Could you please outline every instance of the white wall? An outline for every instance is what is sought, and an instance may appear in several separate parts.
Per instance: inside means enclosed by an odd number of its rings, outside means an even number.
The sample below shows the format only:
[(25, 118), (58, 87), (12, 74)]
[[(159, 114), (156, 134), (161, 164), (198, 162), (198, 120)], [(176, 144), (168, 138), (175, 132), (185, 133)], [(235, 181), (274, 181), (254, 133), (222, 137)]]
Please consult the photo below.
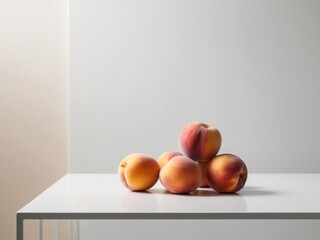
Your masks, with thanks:
[(120, 160), (131, 152), (143, 152), (155, 157), (165, 151), (178, 150), (177, 140), (180, 131), (189, 122), (200, 121), (215, 125), (222, 132), (223, 142), (221, 152), (231, 152), (240, 156), (247, 164), (250, 172), (320, 172), (318, 157), (320, 152), (320, 109), (317, 105), (320, 101), (320, 27), (320, 2), (296, 0), (264, 1), (156, 0), (150, 1), (144, 0), (83, 0), (71, 2), (71, 34), (70, 133), (70, 172), (116, 172)]
[[(67, 172), (67, 162), (68, 154), (67, 149), (68, 91), (68, 1), (60, 0), (51, 0), (47, 1), (39, 0), (1, 0), (0, 5), (0, 193), (0, 240), (11, 240), (16, 239), (15, 219), (17, 210), (30, 201), (50, 185)], [(27, 239), (36, 239), (37, 228), (32, 224), (26, 223)]]
[[(223, 137), (222, 152), (232, 152), (240, 156), (247, 164), (250, 172), (320, 172), (320, 163), (318, 157), (320, 153), (320, 109), (318, 105), (320, 101), (320, 27), (320, 1), (284, 0), (237, 1), (180, 0), (72, 0), (70, 19), (71, 24), (70, 107), (70, 172), (116, 172), (120, 160), (131, 152), (143, 152), (155, 157), (164, 151), (178, 150), (178, 135), (183, 126), (192, 121), (200, 121), (212, 124), (219, 128)], [(81, 239), (126, 239), (131, 238), (152, 239), (193, 239), (197, 237), (211, 237), (223, 239), (317, 239), (319, 221), (273, 221), (269, 220), (247, 221), (81, 221)]]

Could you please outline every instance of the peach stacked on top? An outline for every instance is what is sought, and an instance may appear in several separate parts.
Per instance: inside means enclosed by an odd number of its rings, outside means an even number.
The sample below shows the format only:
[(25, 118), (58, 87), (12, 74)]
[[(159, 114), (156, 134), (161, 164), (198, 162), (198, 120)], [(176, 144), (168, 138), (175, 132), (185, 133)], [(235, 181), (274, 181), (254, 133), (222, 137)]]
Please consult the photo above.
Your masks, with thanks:
[(221, 145), (222, 140), (221, 135), (218, 129), (207, 124), (195, 122), (195, 123), (188, 124), (185, 128), (181, 131), (179, 139), (179, 144), (182, 151), (185, 155), (194, 160), (199, 161), (207, 162), (212, 158), (219, 152)]
[(177, 194), (183, 194), (192, 192), (201, 187), (210, 187), (219, 192), (237, 192), (244, 186), (246, 181), (248, 172), (245, 163), (238, 157), (232, 154), (223, 154), (217, 155), (220, 149), (222, 141), (221, 135), (218, 129), (207, 124), (195, 122), (187, 125), (181, 132), (179, 138), (179, 145), (182, 152), (163, 152), (156, 160), (143, 154), (130, 154), (121, 161), (118, 171), (120, 179), (124, 186), (133, 191), (143, 191), (152, 187), (159, 179), (162, 184), (169, 192)]

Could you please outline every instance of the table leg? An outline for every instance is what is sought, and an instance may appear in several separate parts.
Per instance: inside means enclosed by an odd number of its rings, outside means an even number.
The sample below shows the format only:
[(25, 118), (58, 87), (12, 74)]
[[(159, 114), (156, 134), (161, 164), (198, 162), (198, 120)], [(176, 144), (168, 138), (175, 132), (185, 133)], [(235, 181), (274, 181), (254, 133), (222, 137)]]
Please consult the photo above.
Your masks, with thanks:
[(80, 221), (78, 218), (76, 221), (77, 238), (77, 240), (80, 240)]
[(74, 232), (73, 227), (73, 220), (70, 219), (68, 222), (69, 223), (68, 226), (68, 232), (69, 232), (68, 236), (68, 240), (73, 240), (74, 239), (73, 236), (73, 230)]
[(61, 239), (60, 236), (61, 233), (60, 220), (56, 220), (56, 240), (60, 240)]
[(23, 240), (23, 220), (24, 220), (22, 216), (19, 214), (17, 214), (16, 217), (16, 223), (17, 225), (16, 230), (17, 228), (16, 236), (17, 240)]
[(43, 221), (41, 218), (39, 221), (39, 240), (43, 240)]

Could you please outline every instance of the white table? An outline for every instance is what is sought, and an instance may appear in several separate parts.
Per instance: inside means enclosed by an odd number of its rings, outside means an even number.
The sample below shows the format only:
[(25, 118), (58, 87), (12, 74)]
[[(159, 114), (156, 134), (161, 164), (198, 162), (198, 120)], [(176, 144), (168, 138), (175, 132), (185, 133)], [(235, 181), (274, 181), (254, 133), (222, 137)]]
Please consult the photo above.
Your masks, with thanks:
[(17, 240), (23, 240), (23, 221), (29, 219), (320, 219), (320, 174), (250, 174), (245, 187), (236, 194), (219, 194), (208, 188), (201, 188), (193, 193), (186, 195), (169, 194), (159, 182), (147, 192), (131, 192), (121, 184), (116, 174), (67, 174), (29, 203), (17, 212)]

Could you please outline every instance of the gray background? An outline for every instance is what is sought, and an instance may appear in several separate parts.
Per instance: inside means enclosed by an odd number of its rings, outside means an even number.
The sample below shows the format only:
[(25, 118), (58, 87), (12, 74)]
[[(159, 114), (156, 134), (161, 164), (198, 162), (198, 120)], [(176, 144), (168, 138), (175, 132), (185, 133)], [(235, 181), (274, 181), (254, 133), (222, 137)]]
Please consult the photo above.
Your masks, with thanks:
[[(291, 1), (287, 0), (269, 1), (149, 0), (70, 0), (70, 148), (69, 172), (116, 172), (119, 163), (123, 157), (132, 152), (143, 152), (155, 157), (165, 151), (178, 151), (178, 136), (182, 128), (189, 122), (200, 121), (214, 125), (220, 130), (223, 138), (221, 152), (231, 152), (241, 157), (246, 163), (250, 172), (319, 172), (320, 98), (320, 1)], [(212, 236), (223, 239), (317, 239), (319, 221), (273, 221), (269, 220), (249, 221), (220, 221), (81, 221), (81, 239), (103, 239), (110, 237), (116, 239), (127, 239), (133, 236), (144, 239), (193, 239), (200, 236)]]
[(178, 151), (178, 136), (182, 128), (189, 122), (200, 121), (214, 125), (220, 130), (223, 138), (221, 152), (232, 152), (243, 159), (251, 172), (319, 172), (320, 134), (320, 82), (320, 1), (268, 1), (150, 0), (83, 0), (71, 1), (70, 8), (70, 77), (70, 172), (116, 172), (119, 163), (128, 153), (141, 152), (156, 157), (165, 151)]

